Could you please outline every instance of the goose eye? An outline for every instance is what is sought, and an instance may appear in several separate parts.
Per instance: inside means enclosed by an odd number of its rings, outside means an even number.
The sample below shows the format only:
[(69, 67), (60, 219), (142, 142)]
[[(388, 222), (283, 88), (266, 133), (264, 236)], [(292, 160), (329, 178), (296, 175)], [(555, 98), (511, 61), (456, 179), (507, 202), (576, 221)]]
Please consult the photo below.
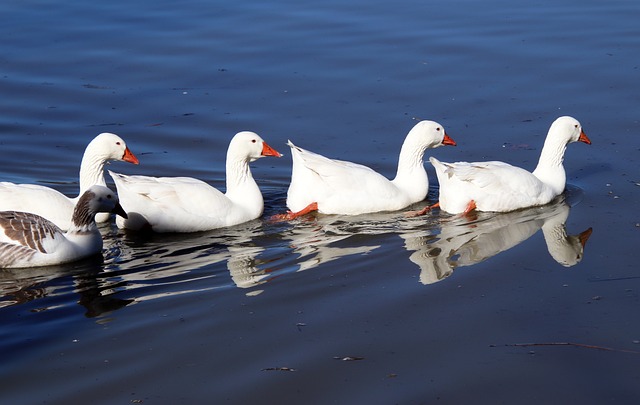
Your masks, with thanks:
[(117, 143), (116, 141), (116, 145), (120, 145), (122, 144), (118, 141)]
[(438, 127), (437, 126), (436, 131), (440, 131), (441, 129), (442, 128)]
[(256, 139), (251, 139), (253, 140), (250, 142), (255, 143), (258, 141)]
[(112, 199), (112, 195), (110, 194), (108, 194), (107, 197), (107, 199)]
[(576, 123), (574, 126), (577, 130), (578, 126)]

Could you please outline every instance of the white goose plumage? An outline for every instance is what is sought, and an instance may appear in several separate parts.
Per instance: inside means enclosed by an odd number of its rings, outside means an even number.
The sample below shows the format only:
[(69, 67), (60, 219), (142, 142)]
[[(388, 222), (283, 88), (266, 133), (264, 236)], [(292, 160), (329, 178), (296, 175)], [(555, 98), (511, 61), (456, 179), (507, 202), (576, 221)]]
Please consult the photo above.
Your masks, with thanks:
[(129, 215), (127, 220), (116, 219), (117, 227), (135, 230), (148, 229), (158, 232), (197, 232), (235, 225), (258, 218), (262, 213), (264, 208), (262, 195), (250, 171), (249, 163), (261, 157), (268, 156), (282, 156), (267, 144), (262, 138), (253, 132), (244, 131), (235, 135), (228, 147), (226, 162), (226, 194), (221, 192), (203, 181), (185, 177), (164, 177), (130, 176), (109, 172), (115, 182), (121, 203)]
[(423, 158), (426, 149), (439, 147), (445, 145), (457, 145), (446, 133), (443, 126), (433, 121), (421, 121), (414, 126), (407, 135), (401, 148), (396, 178), (390, 180), (366, 166), (346, 161), (334, 160), (298, 147), (289, 141), (292, 153), (292, 175), (287, 197), (287, 206), (291, 212), (275, 216), (274, 219), (292, 219), (314, 210), (326, 214), (355, 215), (374, 212), (399, 210), (424, 199), (428, 192), (428, 177), (424, 167)]
[[(105, 163), (111, 160), (122, 161), (138, 164), (139, 162), (135, 155), (130, 151), (123, 139), (113, 133), (101, 133), (90, 142), (86, 148), (81, 162), (79, 178), (80, 184), (80, 194), (74, 198), (70, 198), (55, 189), (39, 185), (29, 184), (16, 184), (8, 182), (0, 182), (0, 211), (14, 210), (33, 213), (43, 217), (47, 219), (63, 230), (70, 229), (74, 208), (81, 195), (94, 184), (106, 186), (103, 172)], [(105, 222), (109, 217), (108, 213), (101, 213), (96, 216), (96, 222)]]
[(72, 224), (69, 230), (65, 233), (53, 223), (42, 217), (31, 213), (16, 211), (0, 211), (0, 268), (17, 268), (43, 266), (62, 264), (82, 259), (98, 253), (102, 250), (103, 242), (95, 221), (95, 216), (97, 212), (107, 213), (112, 212), (127, 217), (118, 202), (116, 194), (104, 186), (94, 185), (84, 192), (75, 207), (72, 217)]
[[(592, 143), (583, 131), (580, 123), (572, 117), (564, 116), (555, 120), (551, 126), (545, 141), (537, 167), (533, 172), (498, 161), (469, 163), (465, 162), (443, 163), (432, 157), (429, 159), (435, 168), (440, 187), (438, 205), (443, 211), (453, 214), (466, 213), (474, 209), (483, 211), (506, 212), (532, 206), (544, 205), (563, 192), (566, 184), (566, 176), (563, 163), (566, 146), (570, 143), (579, 141), (589, 144)], [(417, 214), (424, 214), (429, 207)]]

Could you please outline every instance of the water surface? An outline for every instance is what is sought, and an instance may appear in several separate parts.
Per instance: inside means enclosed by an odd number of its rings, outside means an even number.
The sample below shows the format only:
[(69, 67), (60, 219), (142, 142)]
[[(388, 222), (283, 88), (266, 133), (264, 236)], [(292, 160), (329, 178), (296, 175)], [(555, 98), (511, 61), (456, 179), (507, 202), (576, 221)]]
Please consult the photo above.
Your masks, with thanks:
[[(108, 167), (120, 173), (196, 177), (224, 189), (224, 158), (229, 140), (239, 130), (253, 130), (286, 156), (259, 160), (251, 166), (265, 198), (265, 217), (233, 228), (190, 235), (134, 235), (106, 224), (104, 257), (52, 268), (0, 271), (0, 398), (3, 403), (287, 403), (634, 403), (640, 399), (640, 346), (638, 253), (640, 52), (640, 6), (633, 2), (572, 1), (519, 4), (503, 1), (401, 2), (195, 2), (116, 1), (105, 3), (29, 1), (1, 5), (0, 107), (1, 180), (45, 184), (75, 196), (80, 159), (87, 143), (100, 132), (117, 132), (140, 159), (139, 167), (117, 162)], [(429, 151), (443, 161), (499, 159), (530, 169), (535, 166), (549, 124), (561, 114), (578, 118), (594, 145), (570, 144), (566, 154), (568, 192), (548, 206), (505, 215), (483, 214), (468, 220), (435, 212), (422, 218), (405, 218), (401, 212), (348, 217), (318, 215), (288, 223), (271, 223), (264, 218), (284, 211), (291, 164), (285, 140), (328, 156), (363, 163), (392, 178), (402, 140), (418, 118), (439, 121), (459, 146)], [(585, 250), (575, 249), (575, 238), (592, 227)], [(432, 184), (428, 204), (437, 198), (435, 175), (427, 162)]]

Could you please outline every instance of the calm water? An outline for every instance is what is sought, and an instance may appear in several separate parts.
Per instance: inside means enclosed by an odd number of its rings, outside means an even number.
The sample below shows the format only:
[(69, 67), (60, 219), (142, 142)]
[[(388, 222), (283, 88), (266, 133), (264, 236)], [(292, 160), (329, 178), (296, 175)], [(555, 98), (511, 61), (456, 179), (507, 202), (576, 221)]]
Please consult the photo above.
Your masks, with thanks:
[[(234, 228), (193, 235), (137, 236), (106, 225), (104, 258), (52, 268), (0, 272), (0, 402), (9, 404), (328, 403), (637, 403), (640, 399), (640, 272), (638, 265), (640, 166), (640, 4), (632, 1), (567, 1), (519, 5), (506, 1), (356, 1), (344, 2), (141, 2), (21, 1), (0, 4), (0, 91), (1, 180), (49, 185), (75, 196), (79, 163), (86, 144), (101, 131), (121, 134), (142, 164), (113, 163), (109, 168), (122, 173), (197, 177), (223, 189), (227, 141), (239, 130), (254, 130), (286, 157), (261, 159), (251, 166), (265, 197), (265, 215), (283, 212), (290, 173), (287, 139), (328, 156), (358, 161), (392, 177), (401, 143), (416, 118), (440, 121), (459, 146), (431, 151), (442, 160), (502, 160), (533, 169), (549, 125), (560, 114), (578, 117), (594, 145), (572, 144), (566, 155), (569, 191), (551, 205), (506, 215), (481, 214), (471, 222), (437, 213), (409, 220), (398, 212), (352, 217), (317, 216), (279, 225), (259, 219)], [(594, 230), (584, 250), (567, 255), (556, 234), (577, 235), (589, 228)], [(434, 171), (426, 164), (433, 182), (431, 200), (437, 196)]]

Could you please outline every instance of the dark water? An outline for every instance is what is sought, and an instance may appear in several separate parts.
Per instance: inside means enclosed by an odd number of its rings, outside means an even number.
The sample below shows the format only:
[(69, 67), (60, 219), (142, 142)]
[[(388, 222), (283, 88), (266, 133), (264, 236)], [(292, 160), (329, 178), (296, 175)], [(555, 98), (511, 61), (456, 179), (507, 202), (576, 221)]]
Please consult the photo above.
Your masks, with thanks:
[[(261, 159), (251, 166), (265, 197), (265, 216), (284, 211), (290, 168), (286, 139), (328, 156), (358, 161), (392, 177), (401, 142), (416, 118), (438, 120), (459, 145), (431, 151), (444, 161), (498, 159), (533, 169), (550, 122), (562, 114), (578, 117), (594, 145), (569, 145), (565, 163), (570, 186), (567, 194), (549, 206), (506, 215), (481, 214), (471, 222), (436, 213), (411, 220), (396, 212), (355, 217), (313, 217), (288, 224), (272, 224), (260, 219), (234, 228), (193, 235), (136, 236), (105, 225), (105, 258), (52, 268), (0, 272), (0, 400), (3, 404), (164, 403), (637, 403), (640, 398), (639, 206), (640, 4), (630, 1), (567, 1), (520, 4), (504, 1), (355, 1), (347, 2), (140, 2), (23, 1), (0, 4), (0, 107), (1, 180), (51, 185), (72, 196), (77, 193), (77, 173), (84, 146), (100, 131), (119, 133), (141, 160), (140, 167), (116, 162), (109, 167), (123, 173), (197, 177), (223, 189), (225, 152), (229, 140), (238, 130), (254, 130), (286, 157)], [(565, 229), (572, 236), (590, 228), (594, 229), (584, 251), (569, 258), (558, 255), (553, 236)]]

